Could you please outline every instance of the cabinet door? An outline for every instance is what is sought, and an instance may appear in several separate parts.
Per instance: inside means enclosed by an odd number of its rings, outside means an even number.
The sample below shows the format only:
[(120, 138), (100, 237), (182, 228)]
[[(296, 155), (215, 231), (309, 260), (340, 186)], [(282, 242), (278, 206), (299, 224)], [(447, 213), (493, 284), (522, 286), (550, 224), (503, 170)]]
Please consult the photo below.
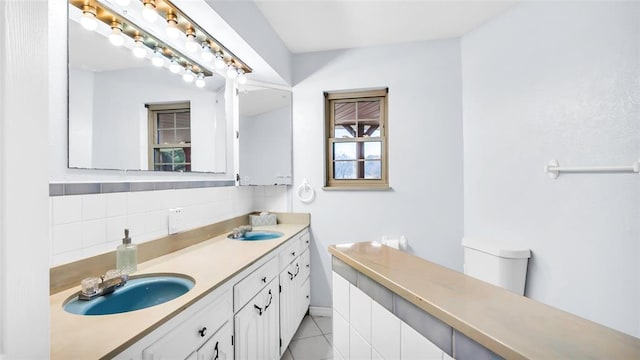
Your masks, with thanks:
[(300, 257), (300, 261), (301, 271), (300, 276), (303, 280), (309, 277), (310, 275), (310, 254), (308, 249), (304, 251)]
[(197, 352), (197, 360), (233, 360), (234, 358), (232, 340), (233, 333), (232, 332), (232, 326), (229, 321), (209, 339)]
[(297, 283), (296, 269), (299, 269), (298, 261), (294, 261), (294, 263), (289, 265), (285, 269), (280, 275), (280, 324), (281, 354), (287, 348), (297, 328), (299, 321), (299, 305), (301, 301), (298, 299), (301, 287)]
[(301, 302), (299, 310), (299, 318), (301, 322), (310, 306), (310, 279), (306, 278), (300, 288), (300, 298)]
[(249, 301), (248, 304), (237, 313), (234, 318), (235, 336), (235, 358), (238, 360), (271, 359), (276, 360), (280, 359), (279, 342), (279, 285), (277, 280), (274, 280), (265, 288)]

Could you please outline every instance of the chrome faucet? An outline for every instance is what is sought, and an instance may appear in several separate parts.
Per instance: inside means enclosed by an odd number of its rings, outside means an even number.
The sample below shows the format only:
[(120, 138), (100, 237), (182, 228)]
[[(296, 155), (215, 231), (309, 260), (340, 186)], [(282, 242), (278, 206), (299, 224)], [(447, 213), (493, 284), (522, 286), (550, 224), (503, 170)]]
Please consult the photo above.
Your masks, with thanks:
[(237, 239), (243, 237), (247, 232), (251, 232), (252, 230), (252, 226), (250, 225), (243, 225), (233, 229), (231, 236), (232, 238)]
[(99, 278), (87, 278), (82, 281), (82, 289), (78, 297), (79, 300), (90, 300), (99, 296), (107, 295), (113, 293), (116, 289), (125, 285), (128, 280), (128, 274), (119, 274), (105, 279), (106, 275), (102, 276)]

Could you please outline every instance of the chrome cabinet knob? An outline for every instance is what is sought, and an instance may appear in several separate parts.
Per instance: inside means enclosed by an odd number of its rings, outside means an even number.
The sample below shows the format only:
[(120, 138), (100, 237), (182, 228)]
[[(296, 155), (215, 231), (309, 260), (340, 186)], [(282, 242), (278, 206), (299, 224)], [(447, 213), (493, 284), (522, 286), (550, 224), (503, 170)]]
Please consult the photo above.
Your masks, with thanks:
[(197, 332), (199, 333), (201, 337), (204, 337), (205, 336), (207, 332), (207, 328), (205, 327), (204, 327)]

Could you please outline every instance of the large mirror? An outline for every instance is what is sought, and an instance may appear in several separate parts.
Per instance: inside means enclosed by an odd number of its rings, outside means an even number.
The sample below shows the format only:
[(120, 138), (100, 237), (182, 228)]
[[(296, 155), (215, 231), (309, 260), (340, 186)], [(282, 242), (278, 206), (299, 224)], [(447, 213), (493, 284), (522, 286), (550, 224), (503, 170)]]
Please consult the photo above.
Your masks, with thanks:
[(227, 169), (226, 159), (227, 117), (224, 108), (229, 106), (225, 99), (233, 95), (233, 89), (227, 89), (226, 80), (220, 76), (208, 77), (205, 87), (199, 88), (166, 69), (153, 66), (149, 60), (133, 57), (131, 50), (123, 46), (117, 47), (110, 44), (107, 32), (85, 30), (80, 24), (80, 16), (76, 8), (70, 6), (68, 27), (69, 77), (69, 167), (74, 168), (224, 173)]
[(262, 84), (247, 84), (239, 86), (239, 177), (241, 185), (290, 185), (292, 180), (292, 142), (291, 91)]

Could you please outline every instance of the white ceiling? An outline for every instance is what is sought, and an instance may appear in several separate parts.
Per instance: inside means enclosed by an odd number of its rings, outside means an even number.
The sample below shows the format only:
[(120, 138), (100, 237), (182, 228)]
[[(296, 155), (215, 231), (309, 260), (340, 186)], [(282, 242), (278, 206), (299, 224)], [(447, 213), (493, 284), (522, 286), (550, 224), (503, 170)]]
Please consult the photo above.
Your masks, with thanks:
[(472, 30), (515, 4), (519, 0), (482, 1), (387, 0), (255, 0), (260, 10), (291, 52), (299, 53), (371, 46), (458, 37)]

